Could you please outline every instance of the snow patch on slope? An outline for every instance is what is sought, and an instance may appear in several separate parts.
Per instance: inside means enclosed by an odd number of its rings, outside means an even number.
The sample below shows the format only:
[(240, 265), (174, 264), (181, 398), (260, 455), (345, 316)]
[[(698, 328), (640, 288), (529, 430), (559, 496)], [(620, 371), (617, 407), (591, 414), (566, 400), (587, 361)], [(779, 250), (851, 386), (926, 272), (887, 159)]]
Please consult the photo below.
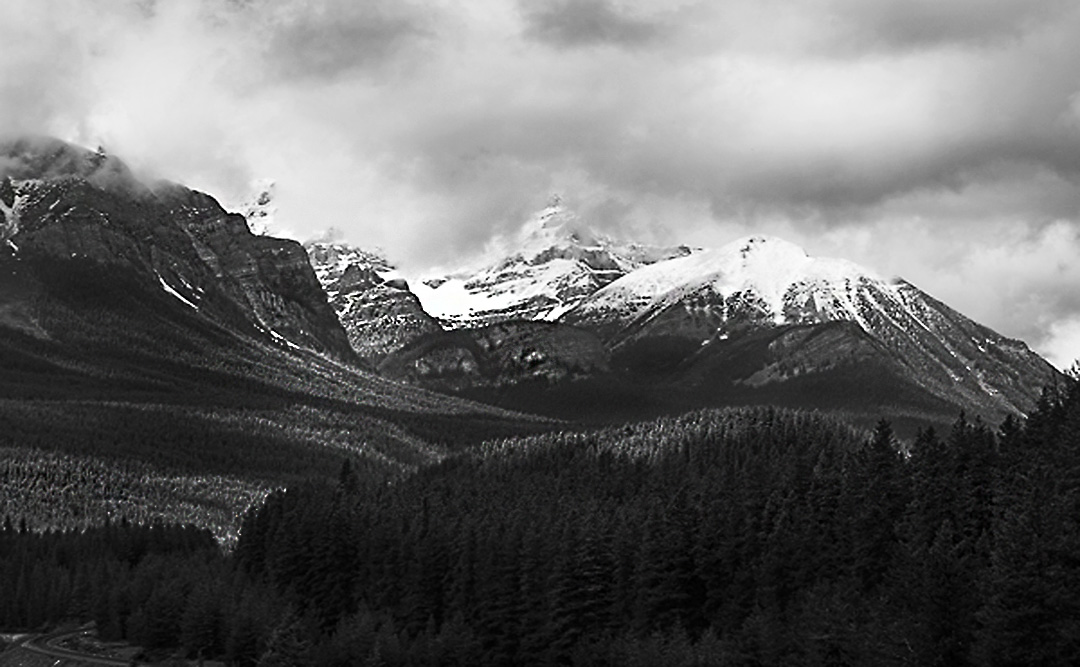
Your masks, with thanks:
[(3, 215), (3, 221), (0, 225), (0, 240), (5, 242), (16, 252), (18, 248), (11, 239), (19, 232), (20, 226), (20, 216), (19, 211), (20, 205), (25, 198), (24, 196), (16, 194), (10, 206), (5, 203), (0, 196), (0, 211)]
[(384, 281), (404, 279), (398, 269), (389, 262), (381, 252), (360, 249), (346, 244), (322, 241), (312, 241), (304, 243), (304, 247), (309, 256), (311, 264), (320, 283), (325, 287), (335, 284), (351, 265), (370, 269)]
[(183, 303), (195, 310), (199, 310), (199, 307), (181, 294), (174, 288), (156, 271), (155, 273), (163, 290)]
[(304, 351), (305, 349), (286, 338), (273, 329), (258, 322), (253, 322), (254, 326), (260, 331), (268, 335), (276, 342), (284, 345), (292, 349)]

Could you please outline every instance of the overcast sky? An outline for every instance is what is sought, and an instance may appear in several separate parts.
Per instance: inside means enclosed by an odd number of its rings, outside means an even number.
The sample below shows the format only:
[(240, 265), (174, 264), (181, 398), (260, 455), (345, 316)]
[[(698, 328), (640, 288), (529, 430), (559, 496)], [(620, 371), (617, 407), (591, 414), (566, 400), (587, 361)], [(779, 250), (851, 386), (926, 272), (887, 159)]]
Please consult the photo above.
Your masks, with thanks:
[(280, 226), (300, 238), (336, 228), (353, 244), (381, 248), (408, 273), (449, 264), (480, 249), (491, 236), (516, 227), (556, 192), (599, 230), (646, 241), (715, 246), (754, 231), (774, 234), (803, 245), (811, 254), (849, 258), (886, 275), (899, 275), (1001, 333), (1022, 338), (1061, 366), (1080, 355), (1080, 4), (1072, 0), (518, 0), (4, 0), (0, 25), (0, 122), (5, 130), (49, 133), (93, 147), (102, 145), (137, 168), (208, 191), (226, 203), (242, 201), (258, 177), (277, 180)]

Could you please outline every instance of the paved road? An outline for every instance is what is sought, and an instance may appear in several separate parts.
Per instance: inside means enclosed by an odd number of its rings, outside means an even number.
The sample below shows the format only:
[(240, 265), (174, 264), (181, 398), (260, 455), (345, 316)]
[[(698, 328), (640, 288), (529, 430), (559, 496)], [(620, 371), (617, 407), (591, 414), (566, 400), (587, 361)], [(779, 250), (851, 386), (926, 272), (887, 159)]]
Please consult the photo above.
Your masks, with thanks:
[(54, 644), (69, 637), (83, 634), (82, 630), (63, 631), (29, 637), (23, 639), (15, 643), (17, 647), (46, 656), (60, 659), (74, 660), (88, 664), (115, 667), (128, 667), (133, 664), (130, 661), (77, 652), (58, 647)]

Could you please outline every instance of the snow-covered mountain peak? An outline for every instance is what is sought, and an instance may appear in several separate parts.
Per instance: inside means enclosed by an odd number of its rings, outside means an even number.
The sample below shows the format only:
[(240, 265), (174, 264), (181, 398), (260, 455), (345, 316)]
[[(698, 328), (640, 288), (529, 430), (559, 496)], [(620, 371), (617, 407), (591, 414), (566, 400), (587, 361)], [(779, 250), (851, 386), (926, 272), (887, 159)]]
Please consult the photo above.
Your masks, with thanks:
[(389, 262), (380, 250), (366, 250), (331, 240), (335, 235), (329, 232), (324, 240), (307, 241), (304, 245), (316, 275), (347, 333), (352, 347), (361, 357), (374, 362), (418, 336), (442, 330), (437, 321), (424, 311), (406, 278)]
[(812, 257), (799, 246), (775, 237), (752, 235), (711, 250), (704, 250), (645, 266), (624, 276), (594, 293), (570, 316), (571, 320), (586, 322), (603, 321), (628, 323), (643, 317), (650, 317), (676, 306), (709, 313), (708, 318), (723, 322), (750, 321), (777, 324), (845, 319), (869, 328), (865, 318), (868, 300), (892, 299), (899, 287), (881, 280), (871, 272), (848, 260)]
[(810, 256), (802, 247), (779, 238), (761, 235), (752, 235), (732, 242), (716, 250), (701, 253), (699, 269), (713, 266), (726, 275), (728, 284), (734, 288), (755, 288), (772, 296), (772, 301), (778, 303), (790, 286), (799, 284), (820, 283), (839, 284), (862, 280), (881, 280), (874, 273), (848, 260)]
[(871, 272), (848, 260), (811, 257), (799, 245), (774, 237), (754, 235), (734, 241), (716, 249), (704, 250), (652, 264), (628, 275), (606, 288), (615, 291), (631, 291), (641, 296), (655, 296), (676, 289), (686, 289), (711, 284), (725, 294), (750, 289), (758, 292), (769, 301), (778, 303), (790, 286), (801, 283), (822, 282), (832, 283), (876, 278)]
[(587, 223), (580, 218), (576, 212), (563, 205), (560, 198), (556, 195), (549, 201), (548, 206), (535, 214), (513, 234), (506, 238), (500, 239), (493, 243), (491, 250), (502, 257), (520, 254), (524, 260), (532, 260), (554, 248), (600, 249), (617, 244), (614, 240), (591, 229)]
[(554, 319), (603, 286), (646, 264), (691, 253), (687, 247), (660, 248), (618, 241), (593, 231), (576, 213), (563, 205), (560, 197), (554, 196), (545, 208), (531, 216), (513, 233), (494, 239), (488, 246), (481, 260), (448, 275), (428, 278), (414, 287), (426, 310), (452, 327), (469, 327), (512, 319)]
[(740, 255), (745, 259), (753, 258), (758, 261), (765, 260), (783, 260), (793, 258), (803, 258), (808, 256), (804, 249), (797, 245), (777, 237), (757, 234), (748, 236), (734, 241), (722, 247), (726, 249), (730, 247), (737, 248)]

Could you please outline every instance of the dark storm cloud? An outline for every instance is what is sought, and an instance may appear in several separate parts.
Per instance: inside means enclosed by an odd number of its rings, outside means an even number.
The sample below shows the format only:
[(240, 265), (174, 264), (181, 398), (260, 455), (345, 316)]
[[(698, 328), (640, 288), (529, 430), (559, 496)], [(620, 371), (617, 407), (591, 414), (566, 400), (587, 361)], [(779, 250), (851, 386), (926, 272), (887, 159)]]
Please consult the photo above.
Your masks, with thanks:
[(663, 31), (662, 24), (643, 20), (618, 7), (610, 0), (518, 0), (525, 22), (524, 34), (529, 38), (557, 47), (579, 47), (609, 44), (629, 47), (647, 44), (660, 37)]
[[(403, 51), (415, 48), (430, 36), (429, 20), (433, 17), (400, 0), (366, 0), (362, 2), (314, 2), (303, 5), (300, 11), (280, 12), (269, 21), (270, 37), (267, 44), (267, 55), (272, 64), (283, 77), (337, 78), (352, 71), (381, 67)], [(257, 15), (261, 7), (256, 4), (245, 9)]]
[(862, 0), (835, 0), (830, 7), (833, 16), (852, 31), (854, 45), (891, 49), (914, 49), (962, 44), (980, 46), (989, 46), (999, 42), (1017, 39), (1048, 21), (1054, 20), (1064, 13), (1072, 0), (892, 0), (873, 2)]

